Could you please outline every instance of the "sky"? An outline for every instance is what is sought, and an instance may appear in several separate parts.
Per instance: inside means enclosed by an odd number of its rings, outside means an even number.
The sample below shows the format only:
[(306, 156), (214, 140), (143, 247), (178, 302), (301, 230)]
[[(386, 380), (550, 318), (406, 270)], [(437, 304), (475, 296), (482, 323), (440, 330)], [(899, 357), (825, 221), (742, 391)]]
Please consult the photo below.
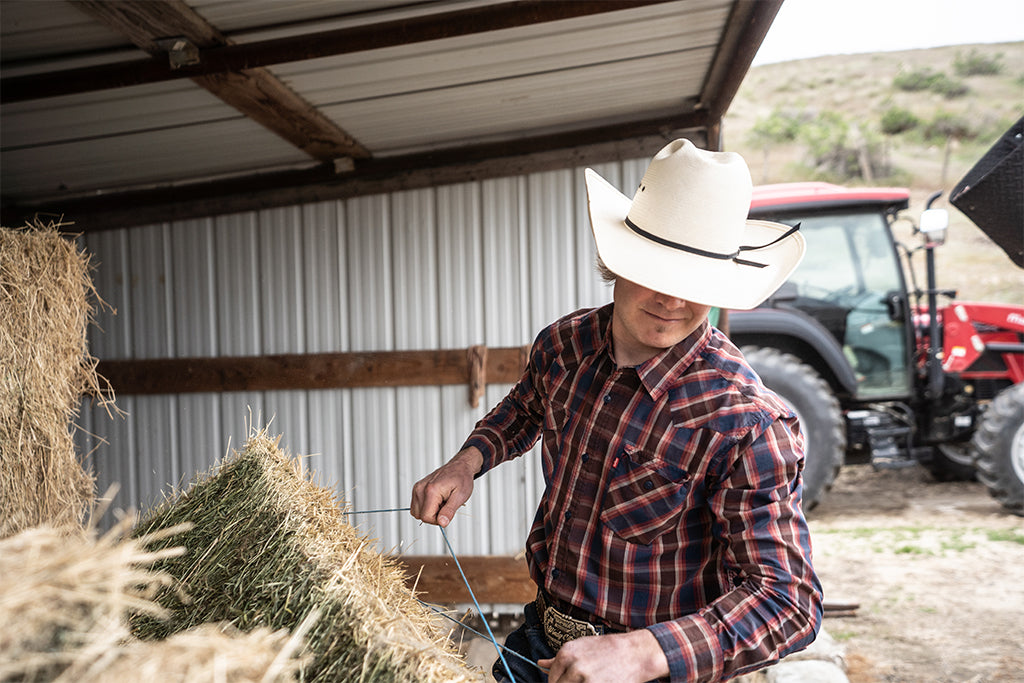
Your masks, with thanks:
[(1024, 41), (1024, 0), (785, 0), (754, 59), (753, 65), (828, 55), (895, 51), (963, 44)]

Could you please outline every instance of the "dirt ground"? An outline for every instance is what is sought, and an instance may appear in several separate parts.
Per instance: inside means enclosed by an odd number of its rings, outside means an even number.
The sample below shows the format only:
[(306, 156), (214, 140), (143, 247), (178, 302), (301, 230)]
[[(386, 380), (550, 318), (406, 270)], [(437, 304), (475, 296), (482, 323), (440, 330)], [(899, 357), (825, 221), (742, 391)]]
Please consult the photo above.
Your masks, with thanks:
[(976, 482), (937, 483), (922, 468), (876, 471), (868, 465), (845, 466), (833, 489), (809, 516), (815, 555), (815, 564), (822, 581), (827, 603), (858, 603), (855, 616), (826, 618), (825, 629), (846, 648), (850, 683), (969, 683), (1024, 681), (1024, 519), (1006, 513)]
[[(816, 565), (829, 604), (857, 604), (851, 616), (826, 616), (824, 629), (845, 648), (850, 683), (991, 683), (1024, 682), (1024, 518), (1006, 513), (977, 482), (937, 482), (921, 467), (876, 471), (869, 465), (847, 465), (822, 503), (809, 516)], [(465, 643), (470, 663), (487, 669), (495, 657), (492, 644), (472, 638)], [(506, 632), (498, 628), (496, 635), (502, 639)]]

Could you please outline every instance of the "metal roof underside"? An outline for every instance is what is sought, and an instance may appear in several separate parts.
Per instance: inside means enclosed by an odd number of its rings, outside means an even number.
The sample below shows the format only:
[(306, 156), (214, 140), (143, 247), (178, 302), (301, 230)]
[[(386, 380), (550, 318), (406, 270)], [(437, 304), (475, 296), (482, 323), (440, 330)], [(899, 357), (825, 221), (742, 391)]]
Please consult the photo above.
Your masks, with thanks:
[(82, 231), (157, 222), (464, 181), (649, 155), (667, 140), (683, 135), (711, 148), (718, 147), (720, 122), (783, 0), (410, 1), (394, 0), (89, 0), (66, 2), (0, 0), (0, 163), (4, 225), (20, 225), (38, 213), (62, 215)]

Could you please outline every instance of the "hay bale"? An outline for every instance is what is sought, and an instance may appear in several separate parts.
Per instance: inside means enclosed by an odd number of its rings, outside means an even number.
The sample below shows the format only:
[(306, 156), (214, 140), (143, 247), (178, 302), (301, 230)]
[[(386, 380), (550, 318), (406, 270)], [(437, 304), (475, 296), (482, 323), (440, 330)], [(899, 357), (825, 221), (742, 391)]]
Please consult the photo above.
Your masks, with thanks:
[(465, 665), (428, 609), (421, 605), (404, 583), (405, 576), (396, 561), (381, 554), (349, 524), (331, 489), (318, 486), (302, 475), (298, 461), (282, 453), (265, 430), (251, 437), (242, 452), (236, 452), (207, 474), (198, 478), (187, 491), (173, 495), (139, 521), (135, 533), (148, 534), (186, 521), (194, 524), (192, 530), (173, 540), (189, 549), (187, 555), (159, 563), (160, 569), (177, 578), (189, 601), (183, 601), (175, 591), (164, 591), (157, 600), (171, 613), (166, 621), (143, 616), (133, 620), (133, 633), (142, 638), (160, 638), (210, 621), (229, 621), (244, 632), (259, 627), (291, 629), (315, 608), (322, 616), (306, 637), (313, 661), (303, 670), (303, 681), (393, 682), (483, 681), (483, 674)]
[(96, 360), (88, 354), (86, 332), (94, 310), (92, 301), (100, 301), (91, 282), (89, 258), (52, 225), (39, 225), (19, 230), (0, 228), (0, 357), (0, 501), (0, 538), (43, 524), (79, 527), (94, 497), (94, 479), (76, 459), (70, 425), (78, 413), (82, 393), (100, 394), (100, 381), (95, 372)]
[[(168, 575), (149, 569), (154, 562), (181, 554), (181, 547), (169, 547), (152, 553), (144, 545), (158, 538), (126, 538), (132, 519), (126, 519), (99, 539), (92, 528), (75, 532), (46, 526), (27, 529), (0, 542), (0, 681), (100, 683), (134, 680), (191, 683), (211, 681), (284, 683), (293, 680), (302, 662), (290, 656), (303, 645), (302, 635), (259, 629), (245, 635), (227, 625), (211, 624), (182, 633), (166, 641), (144, 642), (129, 637), (128, 614), (146, 614), (158, 619), (167, 612), (150, 599), (158, 587), (173, 585)], [(166, 538), (183, 529), (178, 528), (162, 533)]]
[(97, 540), (93, 531), (43, 526), (27, 529), (0, 541), (0, 662), (0, 679), (49, 680), (88, 653), (99, 653), (116, 646), (127, 634), (127, 610), (160, 616), (164, 610), (149, 599), (158, 584), (169, 584), (169, 577), (147, 570), (146, 566), (159, 559), (179, 553), (181, 549), (167, 548), (156, 552), (146, 551), (141, 541), (123, 537), (130, 525), (126, 521)]
[(132, 641), (109, 652), (100, 665), (69, 675), (68, 671), (56, 683), (121, 683), (125, 681), (159, 681), (163, 683), (290, 683), (296, 680), (302, 662), (289, 655), (302, 644), (302, 639), (291, 636), (286, 632), (260, 628), (247, 633), (239, 631), (229, 624), (208, 624), (177, 634), (163, 641)]

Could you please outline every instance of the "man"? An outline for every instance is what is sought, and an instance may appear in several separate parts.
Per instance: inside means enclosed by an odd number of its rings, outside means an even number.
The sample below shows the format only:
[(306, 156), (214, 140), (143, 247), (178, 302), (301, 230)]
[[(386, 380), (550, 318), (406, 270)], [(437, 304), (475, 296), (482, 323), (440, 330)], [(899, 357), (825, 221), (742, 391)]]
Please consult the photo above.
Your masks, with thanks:
[[(810, 563), (810, 540), (801, 508), (802, 444), (795, 416), (777, 396), (766, 389), (729, 340), (706, 321), (710, 308), (753, 308), (775, 291), (799, 263), (806, 245), (795, 227), (746, 219), (751, 195), (750, 171), (738, 155), (700, 150), (687, 140), (674, 140), (654, 157), (632, 201), (588, 168), (586, 175), (591, 221), (599, 259), (614, 280), (612, 305), (576, 312), (550, 325), (537, 336), (523, 378), (479, 424), (453, 459), (414, 485), (410, 511), (421, 521), (446, 526), (472, 493), (474, 479), (501, 462), (525, 453), (541, 438), (545, 489), (527, 541), (527, 561), (539, 598), (525, 607), (526, 624), (509, 635), (505, 646), (548, 671), (547, 675), (516, 657), (504, 657), (517, 681), (639, 682), (668, 677), (672, 681), (715, 681), (751, 671), (812, 642), (822, 615), (820, 585)], [(508, 680), (505, 662), (493, 668), (497, 681)]]

